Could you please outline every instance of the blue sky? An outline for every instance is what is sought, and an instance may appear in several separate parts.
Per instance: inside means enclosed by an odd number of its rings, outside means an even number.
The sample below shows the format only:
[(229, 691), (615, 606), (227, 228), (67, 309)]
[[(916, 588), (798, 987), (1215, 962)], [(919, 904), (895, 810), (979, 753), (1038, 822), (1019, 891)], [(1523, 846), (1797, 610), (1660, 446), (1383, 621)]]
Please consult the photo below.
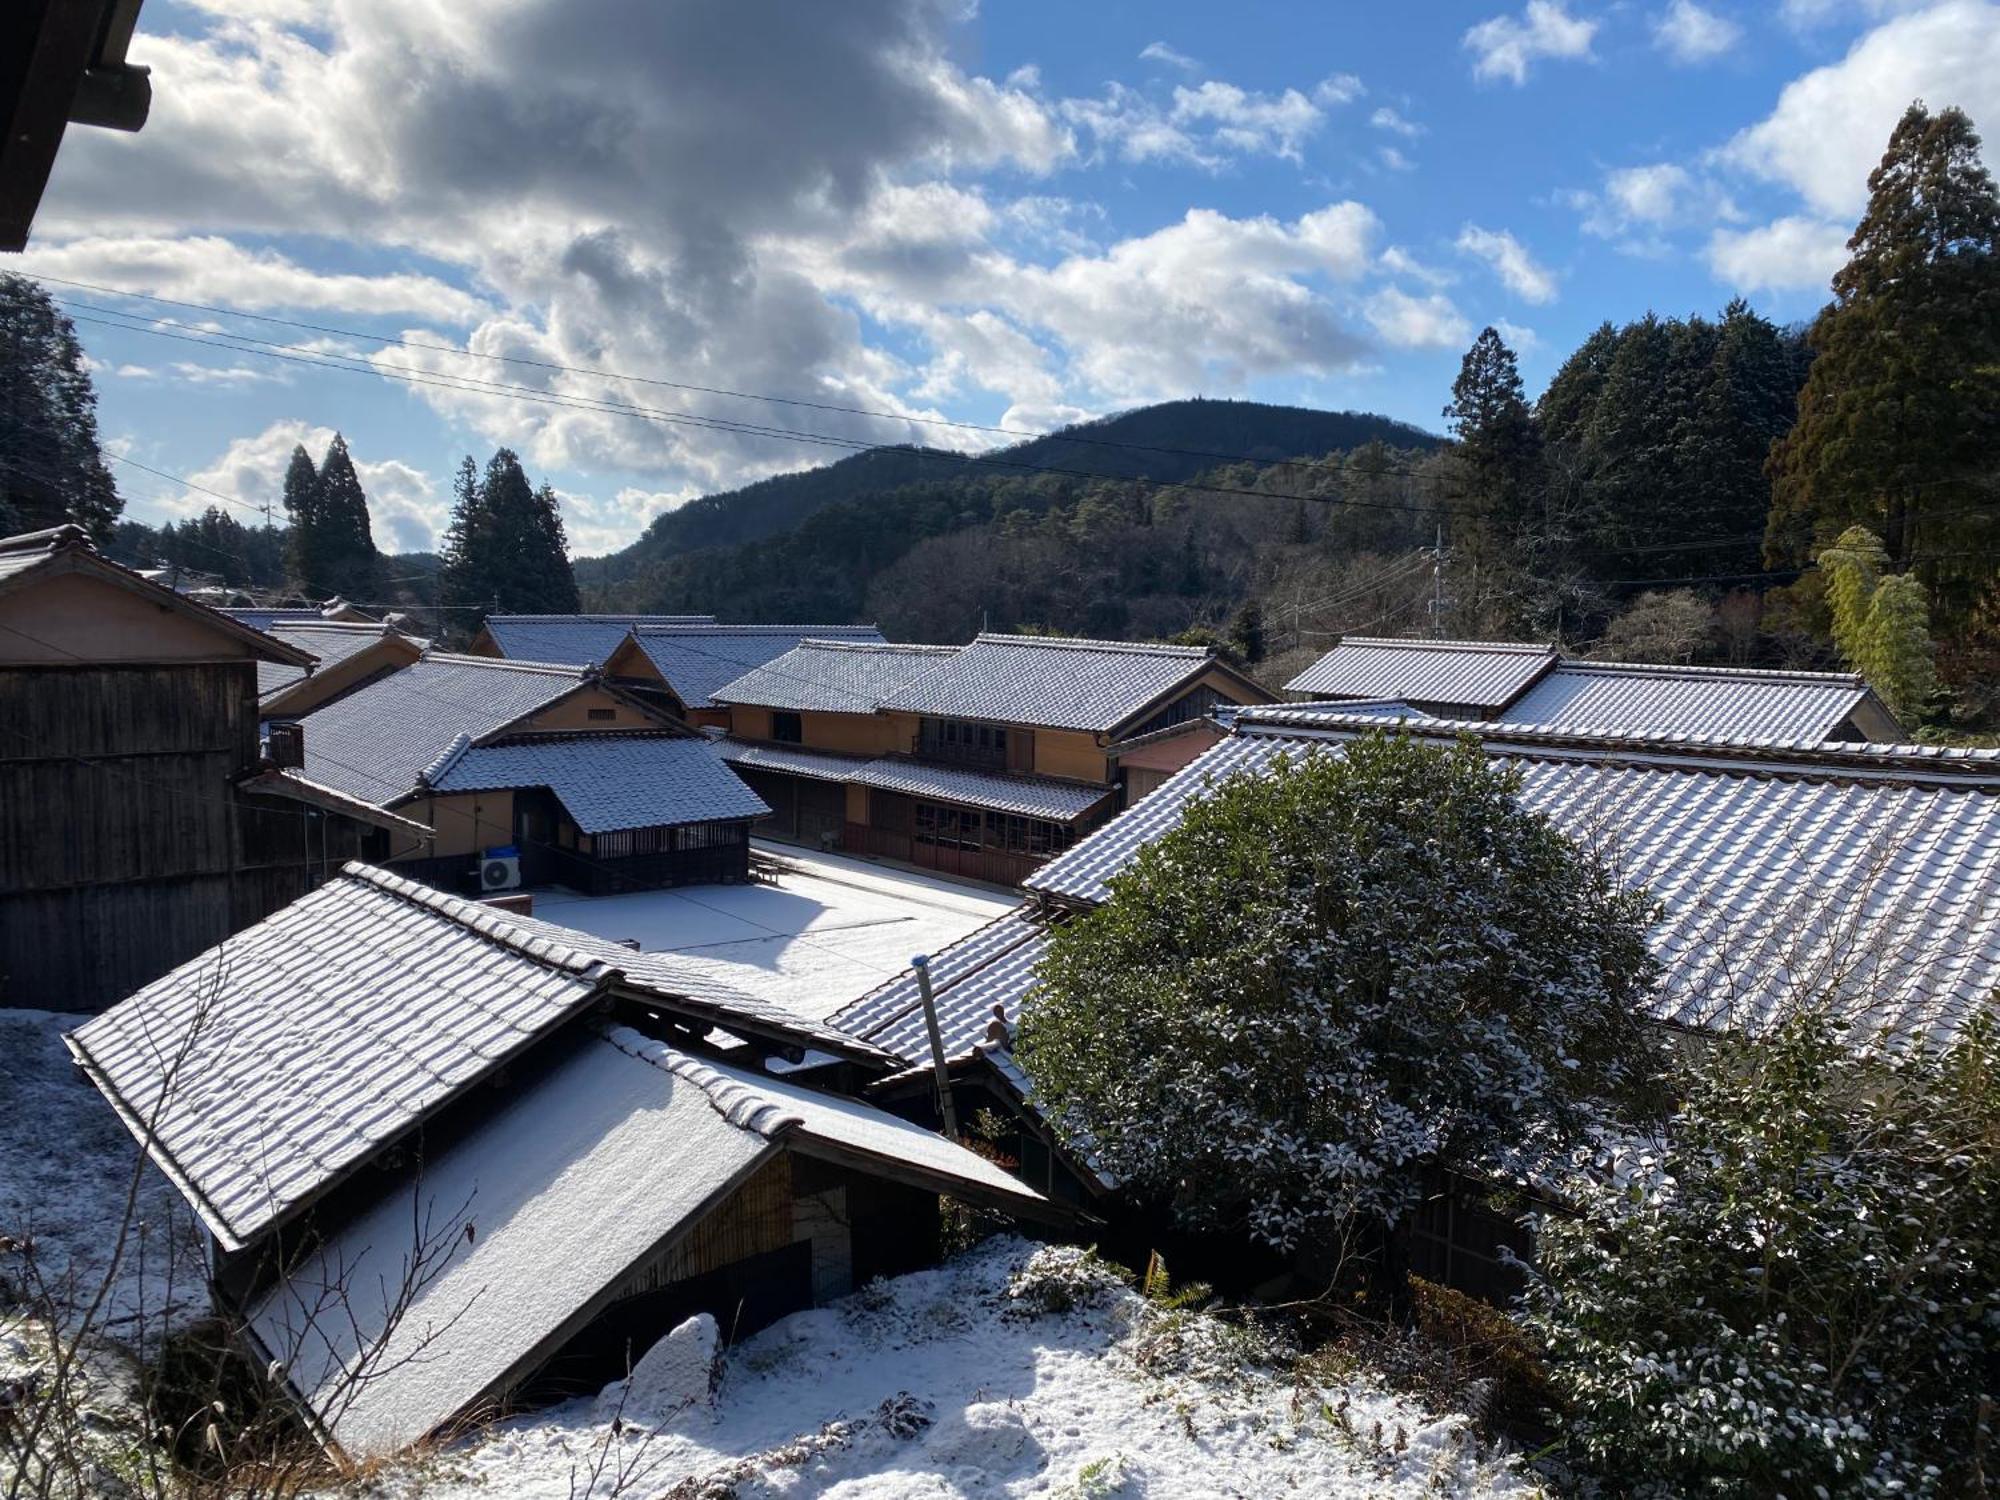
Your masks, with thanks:
[[(155, 114), (142, 134), (70, 133), (23, 269), (321, 326), (324, 332), (63, 288), (98, 371), (103, 432), (114, 451), (250, 505), (273, 497), (290, 446), (343, 430), (361, 466), (383, 547), (425, 546), (443, 524), (456, 459), (506, 443), (560, 490), (579, 553), (622, 545), (664, 505), (844, 452), (747, 426), (863, 441), (998, 442), (940, 419), (1027, 430), (1194, 392), (1379, 411), (1435, 428), (1463, 347), (1490, 322), (1514, 343), (1532, 389), (1598, 321), (1716, 309), (1739, 292), (1780, 322), (1812, 315), (1895, 115), (1918, 94), (2000, 132), (2000, 6), (1979, 0), (1789, 0), (1761, 7), (1720, 0), (1499, 0), (1400, 7), (1239, 1), (1233, 5), (734, 0), (520, 0), (444, 8), (415, 0), (148, 0), (131, 56), (154, 67)], [(128, 463), (117, 471), (133, 517), (159, 521), (210, 502)], [(280, 350), (220, 347), (247, 335)]]

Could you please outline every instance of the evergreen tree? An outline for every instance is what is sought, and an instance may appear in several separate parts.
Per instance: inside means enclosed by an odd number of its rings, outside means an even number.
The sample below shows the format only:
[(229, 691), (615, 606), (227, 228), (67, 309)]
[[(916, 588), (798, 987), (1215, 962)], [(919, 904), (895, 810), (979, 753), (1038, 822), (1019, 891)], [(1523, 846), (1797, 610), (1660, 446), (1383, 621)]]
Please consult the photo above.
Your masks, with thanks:
[(1266, 642), (1264, 618), (1260, 604), (1254, 599), (1245, 602), (1235, 613), (1230, 622), (1228, 634), (1235, 651), (1242, 661), (1253, 665), (1262, 661), (1266, 653)]
[(283, 484), (283, 506), (289, 522), (285, 560), (289, 575), (302, 592), (313, 596), (319, 592), (317, 585), (309, 582), (325, 576), (330, 564), (320, 517), (318, 471), (303, 445), (297, 445), (291, 454)]
[(1565, 361), (1542, 394), (1535, 407), (1539, 427), (1550, 449), (1579, 447), (1591, 419), (1608, 370), (1624, 335), (1606, 320)]
[(1870, 203), (1849, 243), (1850, 259), (1833, 280), (1834, 299), (1808, 335), (1816, 357), (1798, 401), (1796, 424), (1770, 455), (1775, 491), (1765, 554), (1775, 564), (1800, 562), (1852, 525), (1865, 525), (1882, 537), (1892, 562), (1916, 568), (1939, 605), (1940, 625), (1955, 630), (1992, 594), (1991, 552), (2000, 536), (2000, 499), (1992, 477), (2000, 443), (2000, 204), (1970, 119), (1955, 107), (1932, 114), (1918, 102), (1904, 114), (1869, 182)]
[(349, 599), (371, 599), (378, 590), (379, 560), (373, 541), (366, 499), (343, 437), (336, 433), (320, 466), (314, 509), (322, 551), (321, 572), (308, 580), (309, 591), (321, 590)]
[(496, 607), (506, 613), (576, 613), (579, 597), (567, 553), (567, 542), (558, 499), (551, 485), (533, 489), (514, 452), (502, 447), (478, 476), (470, 456), (463, 461), (456, 480), (454, 511), (445, 541), (442, 582), (444, 603), (482, 612), (454, 623), (475, 630), (485, 611)]
[(1833, 546), (1822, 552), (1817, 560), (1826, 581), (1826, 595), (1835, 646), (1850, 664), (1858, 663), (1863, 653), (1869, 609), (1889, 559), (1879, 537), (1857, 525), (1844, 531)]
[(1881, 539), (1862, 527), (1851, 527), (1817, 559), (1826, 580), (1826, 596), (1835, 644), (1850, 666), (1870, 682), (1899, 716), (1913, 721), (1928, 713), (1937, 690), (1927, 592), (1913, 573), (1886, 573), (1889, 560)]
[(107, 542), (124, 504), (100, 453), (95, 413), (96, 396), (74, 327), (37, 283), (13, 273), (0, 272), (0, 534), (73, 522)]
[(1688, 389), (1687, 369), (1700, 339), (1650, 314), (1624, 328), (1581, 439), (1592, 513), (1595, 519), (1589, 552), (1593, 569), (1602, 577), (1626, 577), (1638, 558), (1652, 555), (1633, 550), (1657, 544), (1664, 530), (1676, 530), (1669, 484), (1676, 423), (1670, 388)]
[(1689, 406), (1676, 430), (1673, 458), (1683, 541), (1706, 537), (1723, 538), (1704, 548), (1681, 547), (1655, 555), (1640, 575), (1658, 568), (1660, 574), (1744, 574), (1756, 570), (1760, 556), (1760, 539), (1771, 504), (1771, 485), (1763, 467), (1773, 441), (1790, 428), (1804, 369), (1799, 338), (1784, 333), (1738, 298), (1729, 304), (1715, 329), (1711, 353), (1698, 389), (1688, 391)]
[(1540, 435), (1525, 395), (1514, 354), (1492, 327), (1482, 330), (1466, 354), (1452, 388), (1452, 402), (1442, 411), (1458, 444), (1456, 452), (1464, 479), (1463, 493), (1454, 496), (1454, 545), (1474, 565), (1532, 574), (1551, 551), (1564, 545), (1566, 538), (1551, 536), (1543, 524)]

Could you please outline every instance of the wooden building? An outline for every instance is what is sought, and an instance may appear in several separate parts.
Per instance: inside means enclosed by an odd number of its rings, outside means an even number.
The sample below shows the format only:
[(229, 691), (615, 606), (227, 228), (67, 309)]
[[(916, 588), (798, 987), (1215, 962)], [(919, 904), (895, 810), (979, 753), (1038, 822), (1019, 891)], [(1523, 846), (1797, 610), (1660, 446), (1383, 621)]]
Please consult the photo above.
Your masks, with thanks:
[(417, 820), (435, 833), (432, 846), (397, 863), (445, 889), (470, 893), (552, 883), (595, 893), (748, 879), (750, 826), (769, 810), (718, 757), (708, 739), (662, 709), (605, 680), (594, 667), (541, 664), (434, 651), (314, 709), (289, 730), (302, 739), (304, 763), (312, 775), (358, 798)]
[(295, 720), (419, 660), (428, 642), (402, 633), (392, 624), (321, 620), (310, 622), (275, 621), (262, 629), (269, 635), (312, 653), (315, 664), (307, 671), (279, 663), (260, 663), (258, 672), (259, 714), (266, 720)]
[[(199, 960), (139, 992), (66, 1039), (79, 1064), (209, 1229), (217, 1299), (328, 1444), (354, 1459), (386, 1455), (459, 1418), (485, 1416), (504, 1403), (600, 1388), (685, 1316), (705, 1310), (736, 1334), (936, 1258), (940, 1194), (1032, 1222), (1072, 1225), (1078, 1216), (968, 1149), (867, 1102), (862, 1091), (899, 1065), (888, 1051), (729, 988), (696, 958), (648, 954), (450, 896), (358, 864), (234, 944), (227, 966)], [(781, 1074), (806, 1056), (833, 1060), (808, 1087)]]
[(82, 1011), (102, 1006), (300, 896), (352, 856), (386, 857), (422, 848), (428, 830), (266, 759), (258, 741), (257, 680), (260, 667), (303, 672), (311, 656), (100, 557), (79, 527), (0, 539), (0, 1004)]
[(1205, 649), (1145, 644), (986, 634), (963, 648), (810, 641), (714, 692), (731, 711), (723, 753), (775, 811), (766, 829), (778, 837), (903, 861), (946, 873), (1011, 886), (1120, 808), (1116, 747), (1122, 741), (1200, 719), (1219, 706), (1268, 702), (1268, 693)]

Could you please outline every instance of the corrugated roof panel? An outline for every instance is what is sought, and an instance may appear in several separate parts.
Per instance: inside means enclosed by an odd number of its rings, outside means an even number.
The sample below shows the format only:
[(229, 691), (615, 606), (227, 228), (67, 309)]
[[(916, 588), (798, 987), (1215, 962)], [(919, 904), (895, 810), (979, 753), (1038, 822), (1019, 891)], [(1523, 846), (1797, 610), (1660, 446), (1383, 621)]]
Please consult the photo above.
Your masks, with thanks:
[[(1611, 859), (1627, 881), (1648, 886), (1666, 909), (1651, 941), (1667, 972), (1655, 1009), (1662, 1019), (1694, 1026), (1760, 1026), (1789, 1005), (1830, 993), (1861, 1025), (1910, 1036), (1946, 1037), (1985, 1007), (2000, 981), (2000, 775), (1979, 786), (1862, 779), (1835, 766), (1804, 766), (1789, 774), (1728, 761), (1612, 754), (1596, 760), (1489, 743), (1487, 749), (1521, 769), (1523, 803)], [(1108, 879), (1179, 820), (1181, 809), (1213, 779), (1266, 770), (1280, 754), (1338, 753), (1339, 740), (1298, 732), (1253, 729), (1220, 743), (1136, 806), (1027, 878), (1026, 887), (1084, 903), (1103, 901)], [(1982, 764), (1963, 760), (1939, 763), (1940, 772)]]
[(771, 810), (720, 760), (711, 741), (682, 734), (655, 733), (634, 735), (596, 734), (522, 741), (466, 749), (433, 784), (436, 791), (453, 792), (540, 786), (549, 787), (584, 833), (765, 817)]
[(514, 663), (487, 658), (431, 653), (414, 663), (312, 712), (302, 719), (307, 773), (313, 779), (382, 806), (415, 790), (420, 775), (462, 734), (477, 740), (576, 689), (585, 680), (583, 667)]
[(1654, 733), (1812, 741), (1828, 739), (1868, 696), (1867, 684), (1856, 675), (1744, 671), (1563, 661), (1502, 712), (1502, 722), (1612, 733)]
[(875, 627), (788, 625), (728, 626), (700, 625), (693, 626), (641, 627), (636, 633), (640, 648), (689, 708), (715, 706), (718, 691), (738, 681), (747, 673), (786, 655), (808, 638), (862, 644), (881, 643), (884, 639)]
[(1212, 653), (1200, 648), (1042, 637), (982, 634), (952, 658), (884, 699), (883, 708), (927, 715), (1099, 732), (1116, 728), (1214, 663)]
[(787, 711), (871, 713), (889, 696), (957, 654), (958, 647), (868, 643), (803, 641), (758, 667), (714, 689), (712, 695), (719, 702), (769, 707)]
[(1408, 640), (1348, 637), (1285, 686), (1287, 692), (1330, 698), (1386, 698), (1418, 703), (1440, 703), (1499, 710), (1557, 661), (1556, 648), (1543, 644)]

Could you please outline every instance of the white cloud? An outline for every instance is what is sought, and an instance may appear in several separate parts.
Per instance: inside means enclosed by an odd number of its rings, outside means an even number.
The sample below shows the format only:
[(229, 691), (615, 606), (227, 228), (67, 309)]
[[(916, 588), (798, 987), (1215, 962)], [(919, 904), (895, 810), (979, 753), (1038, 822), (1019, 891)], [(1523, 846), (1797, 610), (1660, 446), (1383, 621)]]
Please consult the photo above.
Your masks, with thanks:
[(1458, 279), (1454, 273), (1419, 261), (1401, 246), (1391, 245), (1382, 252), (1379, 258), (1380, 267), (1389, 273), (1419, 280), (1433, 286), (1450, 285)]
[[(334, 435), (334, 429), (297, 419), (274, 421), (256, 435), (233, 440), (221, 455), (189, 476), (193, 483), (253, 506), (272, 504), (274, 521), (284, 523), (280, 504), (285, 470), (294, 448), (302, 444), (318, 463)], [(427, 475), (398, 459), (368, 459), (356, 453), (353, 461), (369, 505), (371, 527), (377, 547), (385, 552), (430, 550), (449, 512)], [(160, 500), (162, 508), (181, 515), (196, 515), (214, 501), (212, 496), (190, 491)], [(241, 513), (236, 519), (250, 523)]]
[(1684, 195), (1691, 185), (1689, 173), (1677, 164), (1659, 163), (1649, 165), (1616, 169), (1606, 174), (1604, 197), (1623, 223), (1638, 222), (1654, 225), (1667, 225), (1679, 216)]
[(1538, 58), (1589, 59), (1598, 21), (1570, 16), (1560, 0), (1529, 0), (1519, 17), (1503, 14), (1472, 26), (1463, 36), (1462, 45), (1475, 54), (1474, 77), (1482, 79), (1504, 78), (1519, 86), (1525, 84), (1532, 62)]
[(1530, 354), (1540, 347), (1541, 341), (1534, 329), (1503, 319), (1494, 319), (1492, 325), (1496, 332), (1500, 334), (1505, 343), (1518, 354)]
[(1318, 103), (1331, 107), (1352, 103), (1367, 92), (1361, 78), (1351, 73), (1337, 73), (1329, 76), (1316, 85), (1313, 96)]
[(252, 251), (215, 235), (181, 238), (143, 235), (88, 237), (29, 249), (15, 263), (25, 273), (114, 286), (179, 300), (249, 308), (326, 311), (363, 315), (415, 313), (453, 324), (471, 324), (491, 310), (481, 300), (434, 276), (403, 273), (370, 275), (316, 272), (270, 250)]
[(1456, 348), (1468, 344), (1472, 333), (1471, 325), (1448, 298), (1439, 292), (1419, 297), (1389, 285), (1371, 296), (1364, 307), (1368, 320), (1386, 342), (1400, 348)]
[(1742, 291), (1824, 289), (1833, 274), (1846, 261), (1849, 230), (1842, 225), (1805, 216), (1788, 216), (1746, 231), (1718, 230), (1710, 238), (1704, 255), (1713, 274), (1722, 282)]
[(1542, 304), (1553, 301), (1558, 293), (1555, 275), (1536, 262), (1526, 248), (1510, 231), (1490, 230), (1467, 223), (1454, 243), (1457, 249), (1487, 263), (1509, 291), (1528, 302)]
[(1251, 92), (1230, 84), (1211, 80), (1192, 88), (1181, 86), (1174, 89), (1171, 119), (1177, 125), (1206, 122), (1214, 127), (1214, 141), (1245, 154), (1270, 155), (1300, 163), (1304, 141), (1318, 129), (1324, 118), (1321, 108), (1294, 88), (1274, 95)]
[(1158, 62), (1189, 72), (1195, 71), (1199, 65), (1194, 58), (1175, 49), (1163, 41), (1154, 41), (1147, 44), (1138, 55), (1142, 60)]
[(1414, 171), (1417, 164), (1396, 147), (1386, 145), (1378, 148), (1378, 156), (1384, 166), (1393, 171)]
[(1866, 176), (1879, 161), (1896, 121), (1914, 98), (1925, 98), (1934, 108), (1955, 103), (1979, 122), (2000, 119), (2000, 6), (1980, 0), (1947, 0), (1920, 12), (1891, 19), (1862, 37), (1841, 61), (1812, 71), (1786, 85), (1769, 117), (1738, 134), (1721, 152), (1723, 159), (1760, 177), (1793, 188), (1819, 218), (1853, 220), (1866, 202)]
[(1389, 131), (1411, 139), (1419, 137), (1426, 133), (1426, 127), (1408, 119), (1393, 108), (1385, 105), (1377, 108), (1370, 116), (1369, 123), (1374, 128)]
[(1667, 10), (1655, 20), (1653, 31), (1655, 44), (1675, 62), (1686, 64), (1706, 62), (1730, 52), (1741, 39), (1743, 32), (1739, 24), (1690, 0), (1673, 0)]

